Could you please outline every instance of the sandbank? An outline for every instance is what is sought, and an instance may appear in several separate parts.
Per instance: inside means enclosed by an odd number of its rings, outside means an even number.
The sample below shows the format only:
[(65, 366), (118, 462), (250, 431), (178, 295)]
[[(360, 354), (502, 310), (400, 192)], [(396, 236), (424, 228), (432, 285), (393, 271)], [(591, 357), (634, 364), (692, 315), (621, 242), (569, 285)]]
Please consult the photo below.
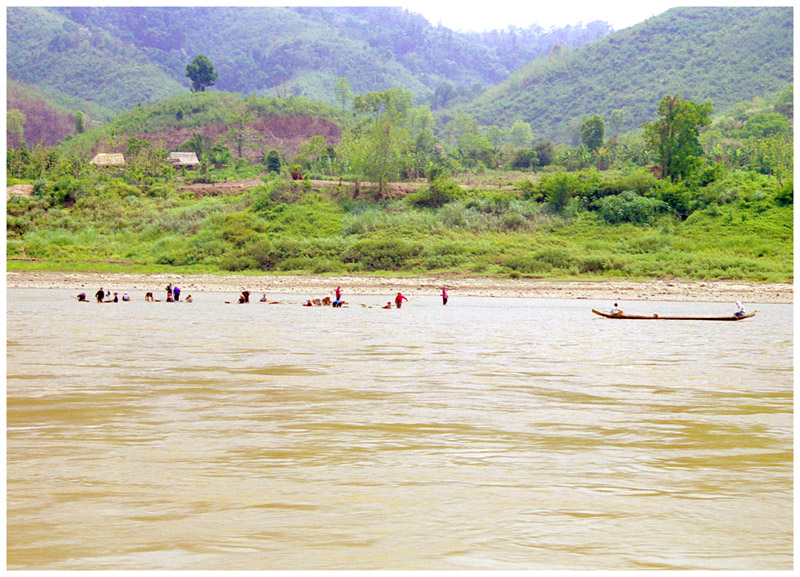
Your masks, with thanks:
[(321, 276), (295, 276), (202, 274), (198, 275), (161, 273), (154, 274), (27, 272), (9, 271), (7, 275), (7, 288), (66, 289), (95, 292), (100, 286), (113, 291), (162, 291), (169, 282), (182, 288), (183, 294), (206, 292), (239, 292), (246, 289), (253, 293), (296, 294), (308, 297), (330, 295), (338, 285), (345, 295), (392, 295), (399, 291), (408, 296), (439, 295), (444, 285), (451, 297), (463, 296), (579, 299), (621, 301), (731, 302), (793, 304), (793, 285), (789, 283), (765, 284), (747, 281), (708, 281), (677, 279), (665, 279), (638, 281), (626, 280), (556, 281), (536, 279), (500, 279), (476, 277), (437, 277)]

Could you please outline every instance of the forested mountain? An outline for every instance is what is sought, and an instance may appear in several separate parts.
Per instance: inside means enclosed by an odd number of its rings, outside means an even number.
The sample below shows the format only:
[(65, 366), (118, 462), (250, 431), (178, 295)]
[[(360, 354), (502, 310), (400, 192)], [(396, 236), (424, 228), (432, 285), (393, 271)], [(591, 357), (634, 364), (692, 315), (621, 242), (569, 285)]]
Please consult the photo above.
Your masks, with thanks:
[(333, 103), (336, 78), (345, 77), (354, 93), (398, 87), (411, 91), (420, 102), (432, 102), (436, 96), (439, 106), (502, 81), (523, 64), (547, 52), (555, 45), (578, 46), (611, 33), (611, 28), (603, 22), (548, 30), (534, 27), (468, 35), (430, 24), (424, 17), (399, 8), (379, 7), (339, 8), (303, 7), (170, 8), (150, 7), (120, 8), (103, 7), (8, 8), (8, 76), (25, 83), (44, 85), (117, 111), (190, 90), (185, 66), (198, 52), (209, 56), (219, 74), (216, 89), (265, 95), (288, 94)]
[(515, 73), (506, 81), (461, 108), (483, 123), (509, 126), (519, 120), (530, 123), (537, 136), (575, 144), (580, 142), (579, 126), (582, 118), (597, 113), (609, 122), (615, 110), (616, 124), (610, 132), (633, 130), (652, 118), (663, 95), (679, 93), (683, 98), (700, 102), (710, 100), (716, 112), (721, 112), (736, 103), (781, 90), (793, 80), (793, 9), (789, 7), (712, 7), (708, 8), (677, 8), (577, 49), (554, 49), (547, 57), (533, 61)]
[(310, 100), (334, 105), (336, 79), (345, 78), (354, 94), (397, 87), (412, 92), (418, 105), (430, 104), (440, 129), (460, 111), (474, 116), (483, 126), (498, 125), (506, 128), (521, 120), (531, 125), (535, 138), (575, 144), (580, 141), (579, 128), (585, 117), (599, 113), (608, 125), (608, 134), (638, 130), (642, 122), (651, 121), (661, 98), (668, 93), (699, 102), (710, 100), (717, 113), (736, 103), (782, 91), (793, 79), (793, 9), (789, 7), (677, 8), (614, 34), (604, 22), (547, 30), (536, 27), (479, 33), (462, 33), (429, 24), (422, 16), (397, 8), (375, 7), (347, 8), (187, 8), (15, 7), (7, 9), (9, 108), (18, 107), (26, 117), (25, 135), (37, 132), (25, 108), (33, 100), (16, 98), (20, 82), (65, 110), (85, 112), (88, 126), (109, 120), (120, 111), (190, 91), (185, 66), (198, 52), (209, 56), (219, 74), (213, 89), (265, 96), (302, 96)]

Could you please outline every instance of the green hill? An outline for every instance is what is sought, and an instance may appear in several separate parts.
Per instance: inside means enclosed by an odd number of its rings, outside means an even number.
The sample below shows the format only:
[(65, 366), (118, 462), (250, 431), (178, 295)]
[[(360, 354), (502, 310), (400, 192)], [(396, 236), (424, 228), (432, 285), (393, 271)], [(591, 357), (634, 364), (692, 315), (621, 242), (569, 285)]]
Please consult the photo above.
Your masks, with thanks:
[(581, 117), (599, 113), (608, 123), (612, 110), (623, 110), (624, 116), (623, 131), (636, 130), (642, 122), (652, 120), (660, 99), (666, 94), (680, 93), (686, 99), (702, 102), (709, 99), (718, 113), (736, 103), (781, 90), (793, 80), (793, 8), (708, 8), (677, 8), (580, 48), (554, 50), (545, 58), (533, 61), (504, 82), (462, 108), (486, 124), (511, 125), (516, 119), (530, 123), (537, 135), (563, 142), (574, 142)]
[(324, 136), (329, 143), (337, 141), (341, 133), (339, 111), (331, 106), (293, 97), (280, 98), (251, 96), (244, 98), (237, 94), (220, 91), (178, 95), (150, 105), (136, 107), (121, 113), (109, 123), (72, 137), (61, 144), (59, 150), (67, 155), (88, 158), (99, 152), (124, 152), (131, 136), (171, 150), (198, 134), (210, 141), (225, 140), (231, 129), (236, 130), (237, 125), (236, 116), (247, 117), (248, 142), (243, 155), (254, 161), (270, 149), (275, 148), (285, 157), (293, 157), (297, 152), (297, 148), (313, 136)]
[(92, 7), (36, 8), (8, 7), (8, 76), (26, 83), (42, 85), (119, 110), (189, 91), (189, 84), (184, 67), (198, 53), (209, 55), (219, 74), (215, 89), (265, 96), (290, 94), (333, 104), (336, 78), (345, 77), (355, 93), (399, 87), (412, 91), (419, 101), (432, 101), (436, 90), (440, 105), (502, 81), (523, 64), (545, 53), (554, 45), (577, 46), (611, 33), (608, 25), (601, 22), (549, 30), (534, 27), (468, 35), (430, 24), (421, 16), (399, 8), (379, 7), (339, 8), (306, 7), (284, 8)]
[(153, 102), (186, 91), (181, 84), (165, 72), (161, 66), (152, 62), (134, 48), (105, 30), (82, 27), (54, 11), (46, 8), (7, 8), (7, 72), (10, 78), (56, 90), (61, 93), (117, 110), (129, 108), (141, 102)]

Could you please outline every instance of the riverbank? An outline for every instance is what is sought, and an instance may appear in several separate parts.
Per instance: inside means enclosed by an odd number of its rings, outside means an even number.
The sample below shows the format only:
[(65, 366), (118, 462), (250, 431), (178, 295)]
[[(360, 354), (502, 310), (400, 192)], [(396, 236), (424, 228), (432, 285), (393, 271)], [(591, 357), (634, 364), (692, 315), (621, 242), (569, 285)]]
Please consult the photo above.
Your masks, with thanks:
[(707, 281), (676, 279), (637, 281), (558, 281), (531, 279), (511, 279), (424, 277), (405, 278), (383, 277), (328, 276), (212, 275), (96, 273), (7, 272), (6, 288), (73, 289), (77, 291), (94, 291), (101, 286), (112, 291), (162, 291), (169, 282), (181, 287), (184, 294), (203, 292), (237, 292), (246, 289), (253, 293), (296, 294), (309, 297), (330, 295), (337, 286), (342, 287), (343, 295), (392, 295), (399, 291), (407, 296), (438, 295), (444, 285), (452, 297), (464, 296), (550, 298), (633, 301), (730, 302), (792, 304), (793, 300), (793, 285), (789, 283), (766, 284), (744, 281)]

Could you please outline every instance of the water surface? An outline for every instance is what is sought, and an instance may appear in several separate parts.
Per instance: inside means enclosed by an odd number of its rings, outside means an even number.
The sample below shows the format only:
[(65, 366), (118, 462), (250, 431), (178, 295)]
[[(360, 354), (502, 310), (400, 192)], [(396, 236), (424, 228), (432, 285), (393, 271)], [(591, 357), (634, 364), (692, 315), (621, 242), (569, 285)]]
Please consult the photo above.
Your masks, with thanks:
[[(461, 297), (453, 294), (446, 308), (437, 297), (421, 297), (394, 311), (378, 308), (391, 297), (349, 297), (350, 308), (304, 308), (298, 296), (269, 296), (292, 304), (227, 304), (236, 294), (198, 293), (194, 303), (148, 303), (134, 290), (132, 303), (77, 303), (73, 291), (8, 289), (7, 309), (7, 564), (14, 569), (792, 569), (792, 306), (750, 305), (759, 315), (743, 322), (621, 321), (598, 318), (589, 309), (610, 306), (596, 301)], [(663, 303), (624, 303), (630, 313), (718, 315), (733, 312), (733, 303)]]

